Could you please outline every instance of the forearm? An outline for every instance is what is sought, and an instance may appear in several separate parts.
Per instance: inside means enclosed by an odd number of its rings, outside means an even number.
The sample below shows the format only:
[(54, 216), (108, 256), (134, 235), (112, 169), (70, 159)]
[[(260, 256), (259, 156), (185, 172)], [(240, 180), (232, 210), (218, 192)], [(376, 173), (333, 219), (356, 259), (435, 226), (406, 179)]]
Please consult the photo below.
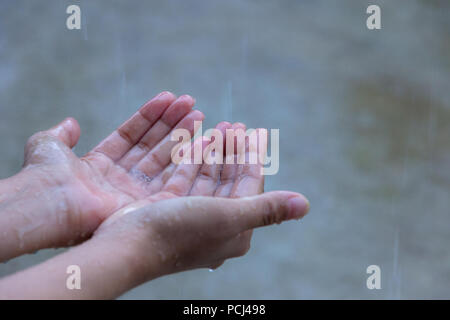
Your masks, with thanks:
[(24, 170), (14, 176), (0, 181), (0, 261), (7, 260), (19, 255), (32, 252), (42, 248), (53, 247), (63, 245), (54, 239), (64, 239), (63, 235), (67, 232), (67, 219), (69, 219), (67, 212), (67, 206), (63, 190), (56, 185), (48, 182), (50, 181), (49, 173), (36, 170)]
[[(142, 256), (132, 247), (123, 242), (113, 241), (107, 241), (103, 238), (93, 238), (74, 248), (39, 265), (0, 280), (0, 299), (113, 299), (136, 286), (157, 276), (158, 272), (157, 264), (150, 261), (142, 262)], [(68, 289), (67, 284), (68, 280), (72, 275), (67, 273), (68, 267), (76, 265), (80, 269), (80, 289)], [(141, 267), (145, 266), (146, 270)]]

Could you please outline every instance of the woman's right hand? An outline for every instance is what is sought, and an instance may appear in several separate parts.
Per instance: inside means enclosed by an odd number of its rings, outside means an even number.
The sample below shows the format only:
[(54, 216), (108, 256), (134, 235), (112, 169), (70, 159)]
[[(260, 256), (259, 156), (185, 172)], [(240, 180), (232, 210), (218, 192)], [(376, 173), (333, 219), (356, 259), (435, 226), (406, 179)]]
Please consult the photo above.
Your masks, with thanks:
[(156, 202), (146, 201), (131, 205), (114, 214), (103, 223), (96, 232), (93, 240), (114, 244), (115, 250), (130, 250), (133, 254), (133, 271), (139, 273), (141, 281), (147, 281), (163, 275), (196, 268), (215, 268), (221, 265), (225, 259), (244, 255), (249, 249), (251, 234), (247, 231), (259, 227), (270, 225), (288, 220), (301, 218), (308, 212), (309, 204), (306, 198), (300, 194), (286, 191), (275, 191), (260, 195), (235, 199), (211, 197), (180, 197)]

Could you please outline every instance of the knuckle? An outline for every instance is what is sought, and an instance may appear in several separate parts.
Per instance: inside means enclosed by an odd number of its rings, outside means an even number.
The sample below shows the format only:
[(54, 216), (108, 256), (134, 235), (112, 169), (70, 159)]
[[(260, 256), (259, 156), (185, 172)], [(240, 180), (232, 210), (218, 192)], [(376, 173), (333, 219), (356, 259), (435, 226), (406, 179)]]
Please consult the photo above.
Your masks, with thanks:
[(141, 140), (137, 143), (137, 147), (145, 151), (145, 152), (149, 152), (151, 149), (151, 148), (148, 142), (144, 141), (145, 140)]
[(177, 196), (182, 196), (185, 194), (185, 190), (183, 190), (183, 188), (175, 183), (171, 183), (167, 185), (166, 185), (164, 189), (165, 192), (173, 194)]
[(128, 129), (120, 128), (117, 131), (120, 136), (123, 139), (128, 143), (133, 145), (134, 144), (134, 140), (131, 133)]
[(263, 215), (263, 225), (266, 226), (278, 223), (282, 220), (279, 216), (279, 206), (275, 203), (277, 202), (271, 201), (270, 200), (265, 202), (264, 206)]
[(209, 170), (202, 168), (200, 172), (199, 171), (198, 179), (206, 180), (208, 181), (215, 180), (215, 174)]
[(184, 179), (190, 179), (191, 177), (191, 176), (188, 171), (188, 170), (184, 169), (186, 168), (180, 167), (176, 172), (175, 174), (178, 176), (182, 177)]

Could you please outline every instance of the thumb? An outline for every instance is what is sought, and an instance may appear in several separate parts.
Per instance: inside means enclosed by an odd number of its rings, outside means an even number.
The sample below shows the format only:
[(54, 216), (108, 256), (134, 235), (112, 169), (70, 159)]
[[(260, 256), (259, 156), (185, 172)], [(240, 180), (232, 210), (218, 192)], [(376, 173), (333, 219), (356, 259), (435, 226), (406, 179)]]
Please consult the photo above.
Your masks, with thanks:
[[(72, 118), (67, 118), (50, 129), (36, 133), (28, 139), (25, 148), (25, 165), (33, 163), (41, 162), (44, 160), (52, 158), (57, 154), (66, 153), (77, 144), (80, 134), (80, 128), (77, 121)], [(57, 148), (48, 146), (56, 142)]]
[(302, 195), (298, 193), (285, 191), (274, 191), (255, 196), (237, 199), (221, 199), (224, 203), (218, 203), (222, 209), (228, 212), (227, 215), (238, 224), (241, 231), (270, 225), (293, 219), (299, 219), (306, 215), (309, 210), (309, 201)]
[(70, 148), (73, 148), (77, 143), (79, 139), (80, 135), (80, 128), (78, 122), (73, 118), (69, 117), (64, 120), (55, 126), (46, 131), (47, 134), (53, 136), (62, 142)]
[(79, 139), (80, 135), (80, 128), (78, 122), (73, 118), (69, 117), (53, 127), (45, 131), (38, 132), (29, 138), (27, 143), (27, 147), (31, 147), (52, 138), (55, 138), (66, 145), (67, 147), (72, 148), (76, 145)]

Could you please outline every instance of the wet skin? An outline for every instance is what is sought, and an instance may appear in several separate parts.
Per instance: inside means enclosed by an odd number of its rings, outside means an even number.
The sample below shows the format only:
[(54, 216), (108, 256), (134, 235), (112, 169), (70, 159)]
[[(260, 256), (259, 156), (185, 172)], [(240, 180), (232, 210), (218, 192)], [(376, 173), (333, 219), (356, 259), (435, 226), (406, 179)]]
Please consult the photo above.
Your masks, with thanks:
[[(176, 142), (170, 140), (170, 131), (182, 127), (193, 133), (193, 123), (205, 117), (200, 111), (192, 110), (195, 102), (193, 98), (186, 95), (178, 97), (169, 92), (162, 92), (145, 104), (129, 119), (85, 156), (77, 157), (71, 150), (79, 140), (80, 128), (75, 119), (68, 118), (53, 128), (33, 135), (26, 144), (24, 169), (15, 176), (0, 182), (0, 205), (4, 208), (0, 221), (5, 221), (0, 228), (0, 237), (4, 246), (0, 250), (0, 261), (25, 253), (35, 251), (42, 248), (72, 245), (90, 237), (99, 224), (115, 211), (133, 202), (146, 199), (153, 202), (175, 197), (192, 195), (236, 198), (258, 194), (263, 191), (264, 178), (259, 171), (260, 165), (175, 165), (171, 163), (170, 152)], [(216, 126), (220, 130), (245, 128), (244, 124), (222, 122)]]
[[(249, 250), (252, 229), (303, 217), (309, 209), (309, 203), (301, 194), (285, 191), (270, 192), (262, 195), (264, 183), (260, 164), (175, 164), (171, 162), (171, 150), (177, 142), (170, 139), (170, 131), (183, 127), (193, 133), (193, 120), (203, 120), (203, 113), (192, 110), (194, 99), (188, 96), (177, 97), (165, 91), (152, 99), (127, 121), (85, 156), (79, 158), (71, 150), (80, 137), (80, 128), (74, 119), (68, 118), (53, 128), (33, 135), (26, 144), (24, 169), (16, 175), (0, 182), (0, 261), (25, 253), (48, 247), (67, 246), (83, 242), (67, 252), (37, 266), (6, 278), (0, 281), (0, 298), (113, 298), (141, 283), (166, 274), (202, 267), (215, 268), (221, 265), (226, 259), (243, 255)], [(85, 291), (69, 291), (59, 284), (66, 280), (66, 267), (74, 262), (83, 268), (83, 274), (89, 285)], [(245, 124), (221, 122), (216, 127), (219, 131), (245, 129)], [(204, 136), (194, 142), (205, 148), (210, 142)], [(43, 277), (47, 279), (45, 291), (34, 283)], [(246, 158), (252, 149), (247, 141), (245, 146)], [(235, 147), (234, 152), (223, 156), (237, 158)], [(226, 140), (224, 150), (228, 144), (236, 142)]]
[[(197, 268), (216, 268), (226, 259), (244, 255), (249, 249), (249, 231), (255, 228), (303, 217), (308, 209), (308, 203), (300, 194), (284, 191), (278, 191), (239, 199), (200, 196), (190, 197), (181, 197), (155, 202), (132, 204), (113, 215), (101, 225), (92, 238), (62, 254), (39, 265), (0, 280), (0, 299), (109, 299), (114, 298), (142, 283), (167, 274)], [(64, 285), (68, 278), (67, 267), (75, 264), (82, 271), (81, 290), (67, 290)], [(45, 287), (41, 287), (44, 280)]]

